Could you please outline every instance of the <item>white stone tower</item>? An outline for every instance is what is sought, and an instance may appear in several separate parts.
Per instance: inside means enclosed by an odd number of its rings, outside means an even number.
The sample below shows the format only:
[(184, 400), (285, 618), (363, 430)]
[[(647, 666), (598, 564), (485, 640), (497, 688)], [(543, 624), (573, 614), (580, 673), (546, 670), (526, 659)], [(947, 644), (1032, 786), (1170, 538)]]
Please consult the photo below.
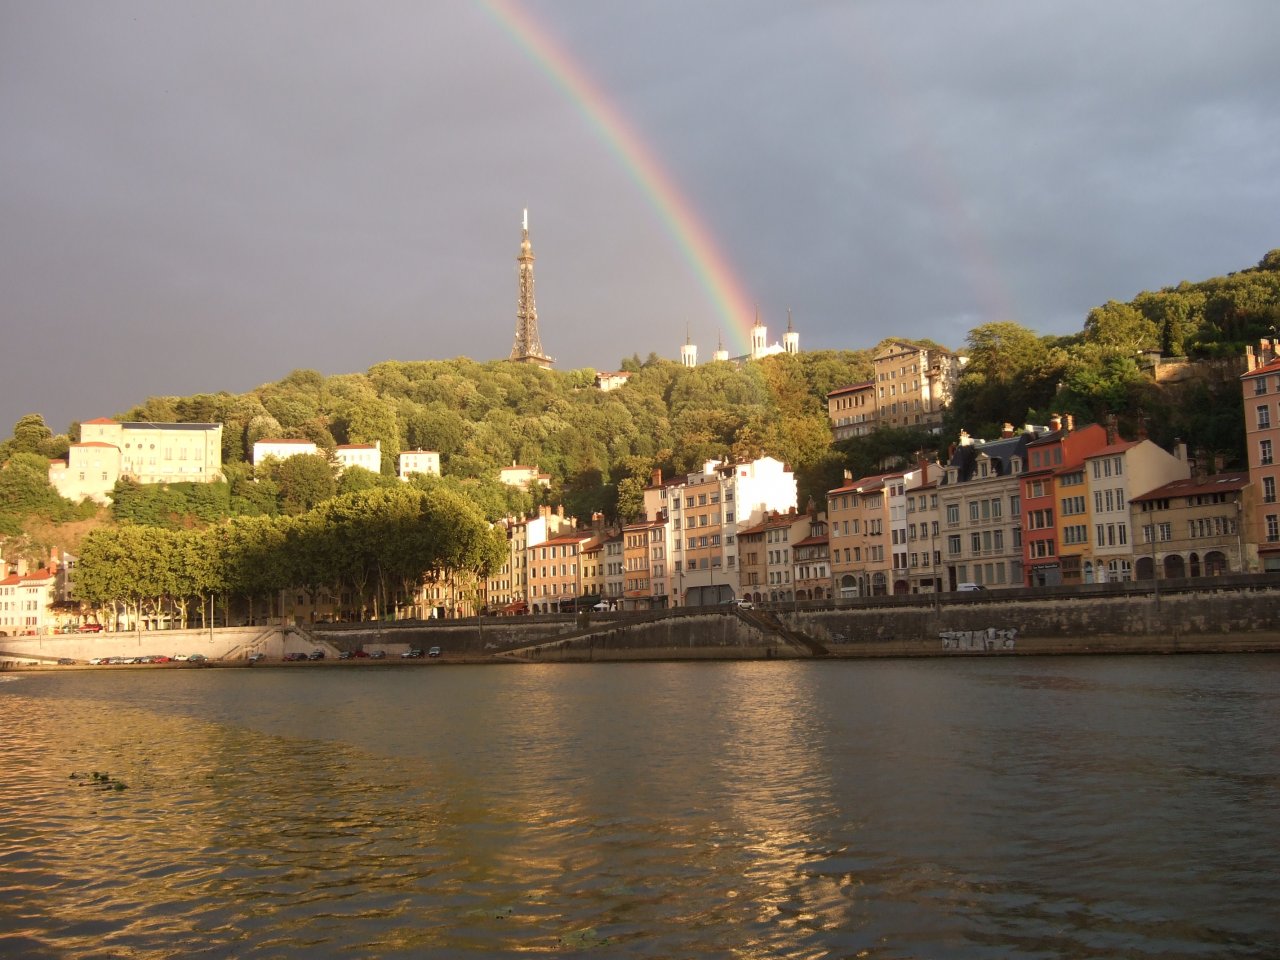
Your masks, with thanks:
[(798, 354), (799, 350), (799, 334), (794, 330), (790, 308), (788, 308), (788, 321), (787, 330), (783, 338), (784, 351), (788, 354)]
[(722, 336), (718, 335), (717, 349), (716, 350), (713, 357), (714, 361), (721, 362), (727, 362), (729, 359), (729, 352), (723, 347)]
[(764, 356), (767, 348), (767, 330), (760, 320), (759, 313), (757, 308), (755, 321), (750, 334), (750, 355), (752, 360), (759, 359)]
[(691, 368), (697, 366), (697, 347), (691, 341), (688, 329), (687, 327), (686, 336), (686, 341), (681, 350), (681, 362), (684, 367)]

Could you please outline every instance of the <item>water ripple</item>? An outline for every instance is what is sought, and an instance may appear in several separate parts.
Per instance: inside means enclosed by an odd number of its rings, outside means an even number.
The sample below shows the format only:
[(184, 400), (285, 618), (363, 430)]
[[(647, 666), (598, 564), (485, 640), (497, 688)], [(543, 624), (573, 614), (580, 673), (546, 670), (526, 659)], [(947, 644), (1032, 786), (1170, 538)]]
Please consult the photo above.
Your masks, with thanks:
[(33, 677), (0, 690), (0, 955), (11, 957), (557, 956), (805, 958), (1276, 957), (1280, 818), (1275, 659), (1226, 657), (856, 664), (651, 664), (518, 670), (82, 672)]

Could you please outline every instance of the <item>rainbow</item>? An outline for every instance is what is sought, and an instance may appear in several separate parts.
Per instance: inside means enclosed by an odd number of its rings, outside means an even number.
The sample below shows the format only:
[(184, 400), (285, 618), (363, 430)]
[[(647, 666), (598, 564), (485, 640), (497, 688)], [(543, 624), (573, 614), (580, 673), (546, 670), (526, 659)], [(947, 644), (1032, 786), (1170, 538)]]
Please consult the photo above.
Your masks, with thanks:
[(511, 0), (482, 0), (480, 5), (570, 100), (648, 199), (665, 229), (674, 240), (731, 338), (737, 339), (744, 354), (750, 346), (749, 331), (754, 322), (753, 302), (698, 214), (660, 162), (605, 93), (529, 13)]

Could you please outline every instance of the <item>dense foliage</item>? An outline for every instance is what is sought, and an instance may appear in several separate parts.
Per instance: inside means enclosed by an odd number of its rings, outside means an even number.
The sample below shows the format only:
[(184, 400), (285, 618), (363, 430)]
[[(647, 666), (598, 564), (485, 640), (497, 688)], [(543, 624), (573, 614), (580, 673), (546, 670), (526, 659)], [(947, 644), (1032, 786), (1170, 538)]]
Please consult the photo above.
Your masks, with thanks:
[(361, 618), (390, 611), (411, 600), (416, 586), (427, 574), (467, 574), (479, 578), (498, 570), (506, 556), (505, 536), (491, 528), (473, 504), (441, 486), (429, 491), (408, 484), (390, 488), (373, 488), (328, 499), (314, 509), (295, 516), (237, 518), (198, 530), (175, 530), (130, 524), (101, 528), (88, 535), (81, 546), (76, 581), (79, 597), (95, 605), (138, 610), (142, 616), (172, 607), (178, 609), (185, 624), (193, 603), (202, 610), (215, 599), (269, 600), (282, 588), (304, 586), (315, 596), (322, 593), (350, 597), (350, 615)]

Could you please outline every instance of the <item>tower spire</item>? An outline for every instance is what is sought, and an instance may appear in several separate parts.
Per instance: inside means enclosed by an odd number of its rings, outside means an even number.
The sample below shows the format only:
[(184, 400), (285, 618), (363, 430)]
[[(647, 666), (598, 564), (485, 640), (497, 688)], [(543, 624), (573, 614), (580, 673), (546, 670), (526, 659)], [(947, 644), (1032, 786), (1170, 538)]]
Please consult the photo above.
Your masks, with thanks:
[(522, 240), (518, 262), (518, 283), (517, 312), (515, 338), (509, 361), (534, 364), (547, 370), (555, 361), (544, 354), (539, 334), (534, 289), (533, 255), (528, 226), (528, 208), (523, 210), (522, 225)]
[(787, 330), (783, 338), (783, 343), (784, 351), (789, 354), (799, 354), (799, 334), (795, 331), (792, 319), (792, 313), (790, 308), (787, 309), (788, 321)]
[(692, 343), (689, 323), (687, 321), (686, 326), (686, 340), (684, 345), (681, 349), (681, 359), (682, 365), (689, 369), (697, 365), (697, 347)]

